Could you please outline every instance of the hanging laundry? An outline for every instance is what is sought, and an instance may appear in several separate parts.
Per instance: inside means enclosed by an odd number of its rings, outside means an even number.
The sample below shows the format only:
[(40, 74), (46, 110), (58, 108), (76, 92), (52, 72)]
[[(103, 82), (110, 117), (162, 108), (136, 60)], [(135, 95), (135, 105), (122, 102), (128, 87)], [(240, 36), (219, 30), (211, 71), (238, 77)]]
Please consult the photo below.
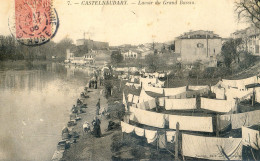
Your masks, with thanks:
[(247, 99), (251, 98), (250, 97), (253, 93), (253, 89), (243, 90), (243, 91), (233, 88), (228, 88), (230, 89), (226, 89), (226, 94), (227, 100), (230, 100), (236, 98), (240, 99), (241, 101)]
[(145, 108), (145, 110), (149, 110), (150, 108), (148, 101), (146, 101), (144, 102)]
[(122, 121), (121, 120), (121, 124), (122, 132), (129, 133), (133, 132), (135, 130), (135, 126), (133, 126)]
[(231, 126), (231, 115), (227, 114), (229, 115), (221, 115), (219, 116), (218, 129), (221, 131), (227, 129), (230, 124)]
[(146, 125), (160, 128), (164, 128), (165, 126), (165, 118), (164, 114), (153, 112), (148, 111), (137, 108), (130, 107), (130, 112), (131, 112), (130, 116), (130, 120), (132, 120), (141, 124), (142, 124)]
[(223, 78), (222, 83), (221, 85), (225, 88), (234, 87), (239, 89), (237, 90), (244, 90), (246, 85), (257, 83), (258, 79), (257, 81), (257, 76), (252, 76), (254, 77), (245, 78), (247, 79), (233, 80), (228, 80), (224, 79)]
[[(256, 88), (255, 89), (255, 101), (259, 103), (260, 103), (260, 87)], [(260, 81), (260, 78), (259, 79)]]
[(137, 104), (137, 108), (144, 110), (146, 110), (145, 103), (143, 102), (141, 102)]
[(132, 104), (131, 106), (135, 108), (139, 108), (137, 106), (137, 104)]
[(149, 106), (149, 110), (150, 109), (156, 108), (156, 103), (154, 98), (148, 101)]
[(257, 111), (252, 111), (248, 112), (235, 114), (231, 114), (231, 119), (232, 129), (238, 129), (242, 127), (243, 126), (250, 126), (255, 125), (260, 123), (260, 110), (255, 110)]
[(134, 86), (137, 90), (138, 89), (142, 86), (139, 84), (134, 84)]
[(169, 114), (164, 114), (165, 116), (165, 121), (169, 122)]
[(250, 127), (242, 127), (242, 137), (243, 145), (248, 146), (250, 146), (255, 149), (258, 150), (260, 149), (260, 136), (259, 138), (260, 131), (258, 130), (251, 129)]
[(191, 98), (189, 99), (165, 99), (165, 109), (168, 110), (187, 110), (196, 109), (196, 98)]
[(163, 81), (158, 80), (158, 84), (157, 82), (158, 87), (160, 87), (160, 88), (164, 87), (165, 82)]
[(166, 131), (167, 142), (169, 142), (173, 143), (175, 140), (175, 135), (176, 131)]
[(159, 141), (158, 145), (159, 143), (159, 148), (162, 148), (160, 149), (166, 148), (166, 136), (164, 131), (163, 133), (159, 133), (158, 136), (158, 143)]
[(254, 84), (258, 82), (257, 76), (253, 76), (245, 79), (240, 80), (243, 81), (243, 85), (245, 85)]
[(228, 88), (233, 87), (237, 87), (236, 80), (232, 80), (222, 79), (222, 81), (221, 86), (227, 89)]
[(133, 94), (128, 94), (128, 102), (133, 102)]
[(156, 79), (157, 78), (159, 77), (159, 73), (155, 72), (157, 73), (153, 73), (153, 75)]
[(165, 73), (160, 73), (159, 76), (159, 78), (164, 78), (165, 77)]
[(135, 134), (139, 136), (144, 136), (144, 132), (145, 130), (141, 128), (137, 127), (135, 127), (134, 131), (135, 129)]
[(213, 160), (242, 160), (242, 139), (240, 138), (224, 138), (212, 137), (198, 136), (186, 134), (182, 134), (182, 147), (183, 155), (186, 156), (190, 157), (206, 159)]
[(216, 95), (216, 99), (225, 99), (225, 89), (223, 88), (216, 88), (214, 92)]
[(164, 107), (165, 105), (165, 97), (160, 97), (159, 100), (159, 106)]
[(147, 85), (144, 85), (143, 87), (145, 91), (148, 91), (159, 94), (163, 94), (164, 88), (158, 88)]
[(146, 93), (144, 89), (142, 89), (140, 93), (139, 102), (143, 102), (148, 101), (152, 99), (154, 99), (154, 98), (150, 96)]
[(146, 138), (148, 143), (150, 143), (154, 142), (157, 138), (157, 131), (151, 130), (149, 130), (145, 129), (145, 136)]
[(186, 86), (182, 86), (184, 87), (172, 88), (163, 88), (164, 90), (165, 96), (172, 96), (182, 93), (186, 92)]
[(139, 101), (139, 96), (134, 95), (133, 98), (133, 103), (137, 104)]
[(188, 89), (191, 90), (196, 90), (196, 91), (200, 90), (204, 90), (208, 91), (209, 90), (209, 86), (205, 85), (207, 86), (188, 86)]
[(216, 112), (220, 112), (225, 113), (232, 111), (234, 111), (238, 108), (235, 106), (237, 106), (235, 102), (235, 99), (229, 100), (219, 100), (215, 99), (201, 98), (201, 108), (204, 109)]
[(212, 117), (207, 117), (189, 116), (171, 115), (169, 115), (169, 128), (172, 129), (176, 129), (176, 123), (179, 122), (180, 127), (179, 125), (180, 130), (196, 131), (205, 132), (213, 132), (213, 128)]

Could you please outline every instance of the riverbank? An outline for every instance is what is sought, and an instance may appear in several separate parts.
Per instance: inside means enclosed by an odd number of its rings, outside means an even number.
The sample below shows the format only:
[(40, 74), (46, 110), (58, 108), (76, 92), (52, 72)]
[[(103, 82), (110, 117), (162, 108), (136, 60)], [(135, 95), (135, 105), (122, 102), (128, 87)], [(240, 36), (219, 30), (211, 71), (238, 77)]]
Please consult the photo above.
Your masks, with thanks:
[[(72, 132), (76, 132), (79, 136), (76, 143), (72, 143), (68, 149), (62, 150), (57, 153), (57, 150), (55, 153), (52, 160), (62, 160), (67, 161), (72, 160), (70, 161), (79, 160), (111, 160), (112, 156), (111, 148), (113, 133), (116, 132), (120, 133), (120, 130), (107, 130), (109, 121), (113, 121), (114, 123), (118, 125), (119, 121), (113, 117), (113, 111), (109, 105), (107, 100), (104, 96), (103, 92), (103, 86), (99, 86), (98, 89), (88, 89), (88, 98), (83, 99), (83, 104), (87, 104), (87, 108), (83, 110), (87, 113), (82, 113), (78, 115), (81, 119), (76, 122), (78, 123), (69, 130)], [(111, 117), (104, 116), (98, 116), (101, 121), (101, 137), (97, 138), (89, 132), (87, 133), (83, 132), (83, 125), (86, 121), (91, 124), (92, 120), (96, 115), (96, 105), (99, 97), (100, 99), (100, 106), (102, 111), (103, 107), (107, 113), (111, 114)], [(90, 127), (93, 129), (93, 126)]]
[(38, 69), (42, 69), (46, 68), (46, 65), (49, 64), (53, 63), (53, 61), (49, 60), (36, 60), (32, 61), (26, 60), (9, 60), (5, 61), (0, 61), (0, 69), (5, 70), (3, 69), (8, 70), (8, 69), (15, 70), (28, 70), (32, 69), (36, 70)]
[[(105, 132), (108, 125), (108, 121), (104, 116), (100, 118), (101, 122), (101, 130), (102, 136), (103, 137), (99, 138), (94, 137), (91, 133), (84, 133), (82, 129), (84, 121), (86, 121), (90, 123), (90, 125), (93, 119), (96, 114), (96, 104), (98, 100), (99, 97), (100, 99), (101, 108), (103, 108), (107, 109), (107, 100), (102, 96), (104, 95), (100, 95), (100, 91), (102, 90), (102, 87), (101, 87), (97, 89), (89, 89), (89, 98), (84, 99), (83, 103), (86, 103), (87, 105), (86, 113), (83, 113), (79, 115), (82, 119), (77, 122), (77, 124), (72, 130), (77, 132), (80, 136), (76, 143), (71, 145), (70, 149), (65, 150), (62, 160), (108, 160), (112, 157), (111, 156), (110, 148), (106, 148), (109, 147), (111, 143), (111, 138), (110, 140), (109, 136), (110, 133)], [(102, 153), (100, 153), (100, 149), (102, 149)]]

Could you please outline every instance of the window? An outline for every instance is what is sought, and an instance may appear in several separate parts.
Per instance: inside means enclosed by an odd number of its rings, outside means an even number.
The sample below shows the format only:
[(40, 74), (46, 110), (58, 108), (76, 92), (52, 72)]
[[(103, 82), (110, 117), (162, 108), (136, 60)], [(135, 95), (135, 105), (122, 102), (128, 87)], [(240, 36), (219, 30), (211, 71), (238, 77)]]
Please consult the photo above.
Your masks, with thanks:
[(198, 43), (197, 46), (197, 48), (204, 48), (204, 44), (200, 43)]

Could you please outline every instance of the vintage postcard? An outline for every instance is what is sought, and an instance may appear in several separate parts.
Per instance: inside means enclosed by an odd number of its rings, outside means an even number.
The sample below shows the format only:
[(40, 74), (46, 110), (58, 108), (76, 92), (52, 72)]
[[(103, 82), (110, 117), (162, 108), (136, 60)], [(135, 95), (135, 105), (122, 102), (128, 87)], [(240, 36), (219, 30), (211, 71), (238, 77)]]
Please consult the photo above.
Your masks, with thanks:
[(0, 7), (0, 161), (89, 161), (168, 160), (260, 160), (260, 48), (260, 2), (256, 0), (0, 0)]

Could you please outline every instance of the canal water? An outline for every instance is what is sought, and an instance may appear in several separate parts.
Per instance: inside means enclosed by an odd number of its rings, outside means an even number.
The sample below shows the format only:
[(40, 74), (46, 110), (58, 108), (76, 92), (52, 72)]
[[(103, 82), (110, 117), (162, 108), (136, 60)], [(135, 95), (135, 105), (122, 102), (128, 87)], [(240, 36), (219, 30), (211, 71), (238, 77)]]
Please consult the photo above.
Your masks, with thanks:
[(57, 142), (61, 139), (61, 131), (69, 119), (69, 115), (72, 105), (76, 103), (76, 100), (79, 96), (80, 92), (82, 92), (89, 77), (93, 72), (92, 70), (66, 66), (59, 64), (51, 63), (35, 68), (33, 66), (32, 70), (15, 68), (4, 69), (0, 69), (0, 160), (34, 160), (45, 161), (50, 160), (57, 146)]

